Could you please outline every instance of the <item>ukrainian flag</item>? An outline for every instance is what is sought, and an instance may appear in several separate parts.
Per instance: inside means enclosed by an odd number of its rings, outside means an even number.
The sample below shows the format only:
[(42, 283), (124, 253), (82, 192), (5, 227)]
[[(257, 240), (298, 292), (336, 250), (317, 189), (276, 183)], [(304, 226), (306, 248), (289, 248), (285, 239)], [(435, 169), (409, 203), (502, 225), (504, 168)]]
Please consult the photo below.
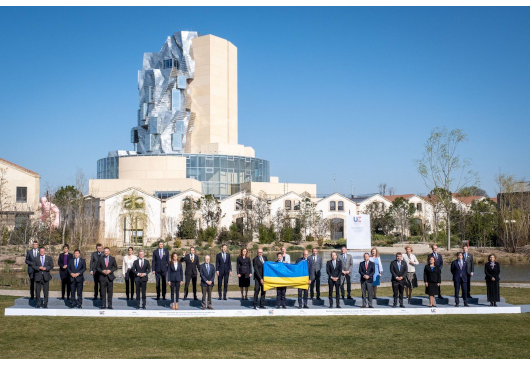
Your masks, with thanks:
[(307, 290), (309, 286), (308, 281), (309, 281), (308, 266), (307, 261), (302, 261), (297, 264), (288, 264), (281, 262), (272, 262), (266, 261), (264, 264), (264, 290), (266, 291), (276, 287), (283, 287), (287, 286), (295, 288)]

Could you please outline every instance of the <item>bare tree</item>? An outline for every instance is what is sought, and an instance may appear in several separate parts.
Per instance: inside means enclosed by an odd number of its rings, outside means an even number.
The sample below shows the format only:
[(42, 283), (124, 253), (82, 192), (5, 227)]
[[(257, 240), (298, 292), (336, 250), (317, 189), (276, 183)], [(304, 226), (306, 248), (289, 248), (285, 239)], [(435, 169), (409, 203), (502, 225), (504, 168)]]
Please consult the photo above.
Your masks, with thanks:
[(388, 193), (389, 195), (393, 195), (395, 194), (395, 190), (394, 187), (389, 187), (388, 189)]
[(385, 196), (386, 195), (387, 183), (380, 183), (378, 186), (379, 190), (379, 194), (382, 196)]
[(282, 229), (284, 225), (285, 219), (287, 218), (287, 214), (283, 208), (278, 208), (272, 218), (272, 221), (274, 225), (274, 230), (276, 234), (276, 242), (280, 242)]
[(257, 198), (254, 202), (253, 206), (254, 216), (258, 227), (267, 225), (267, 219), (269, 216), (269, 208), (265, 191), (260, 191)]
[(213, 227), (216, 228), (219, 222), (223, 215), (221, 210), (219, 201), (212, 195), (206, 195), (200, 198), (198, 202), (199, 207), (202, 217), (206, 224), (207, 228)]
[(435, 128), (425, 144), (425, 149), (422, 159), (415, 161), (419, 173), (423, 179), (426, 186), (430, 191), (442, 205), (446, 216), (447, 248), (450, 249), (451, 245), (451, 235), (450, 214), (452, 207), (452, 192), (458, 191), (461, 187), (466, 186), (471, 184), (478, 185), (478, 177), (476, 173), (469, 169), (470, 163), (469, 159), (463, 159), (457, 154), (457, 150), (460, 145), (467, 140), (467, 135), (459, 129), (455, 129), (450, 131), (445, 128)]

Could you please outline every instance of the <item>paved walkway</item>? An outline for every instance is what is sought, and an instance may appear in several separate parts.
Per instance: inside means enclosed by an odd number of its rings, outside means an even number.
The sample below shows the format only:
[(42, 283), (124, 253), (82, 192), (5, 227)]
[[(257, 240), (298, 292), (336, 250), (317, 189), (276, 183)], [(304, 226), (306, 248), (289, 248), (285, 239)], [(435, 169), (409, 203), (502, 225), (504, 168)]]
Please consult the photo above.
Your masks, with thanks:
[[(19, 296), (24, 297), (28, 295), (28, 290), (20, 290), (4, 289), (0, 289), (0, 295), (11, 296)], [(500, 287), (521, 288), (530, 288), (530, 283), (501, 283)], [(234, 297), (238, 298), (241, 294), (240, 291), (229, 291), (227, 295), (230, 297)], [(60, 291), (50, 291), (49, 295), (52, 297), (60, 297), (61, 293)], [(328, 292), (327, 283), (321, 283), (321, 293)], [(114, 293), (113, 297), (120, 298), (125, 298), (127, 294), (123, 293)], [(294, 295), (298, 293), (296, 289), (287, 289), (287, 294)], [(483, 287), (486, 286), (485, 282), (477, 282), (472, 284), (472, 286), (479, 286)], [(443, 281), (442, 284), (448, 286), (453, 285), (453, 281)], [(380, 285), (380, 287), (391, 287), (391, 283), (385, 282)], [(352, 289), (361, 289), (360, 284), (352, 284)], [(253, 284), (249, 289), (249, 297), (253, 295)], [(212, 297), (216, 298), (217, 294), (214, 289)], [(149, 293), (148, 291), (147, 295), (152, 296), (156, 295), (156, 293)], [(200, 290), (198, 290), (198, 294), (200, 295)]]

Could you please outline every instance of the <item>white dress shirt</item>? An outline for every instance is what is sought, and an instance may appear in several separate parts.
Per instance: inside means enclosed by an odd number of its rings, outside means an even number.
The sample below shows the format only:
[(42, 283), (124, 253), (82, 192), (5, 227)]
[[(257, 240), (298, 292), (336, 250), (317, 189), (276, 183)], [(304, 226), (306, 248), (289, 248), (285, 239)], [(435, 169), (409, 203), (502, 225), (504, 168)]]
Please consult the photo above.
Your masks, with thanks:
[(122, 270), (124, 276), (128, 270), (133, 268), (132, 267), (134, 263), (137, 259), (137, 257), (136, 255), (132, 255), (130, 259), (128, 255), (126, 256), (124, 256), (123, 261)]

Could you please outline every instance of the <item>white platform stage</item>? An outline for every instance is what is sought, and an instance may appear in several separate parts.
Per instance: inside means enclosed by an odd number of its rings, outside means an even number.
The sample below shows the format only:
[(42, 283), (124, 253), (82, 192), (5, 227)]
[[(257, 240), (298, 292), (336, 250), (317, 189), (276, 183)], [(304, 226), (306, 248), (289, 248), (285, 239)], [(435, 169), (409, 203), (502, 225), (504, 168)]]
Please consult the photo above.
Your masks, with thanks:
[(253, 309), (252, 301), (243, 301), (239, 299), (213, 300), (214, 310), (202, 310), (200, 300), (179, 300), (180, 310), (169, 310), (170, 301), (147, 298), (147, 309), (136, 310), (136, 301), (127, 301), (122, 298), (115, 298), (113, 303), (114, 309), (99, 309), (100, 301), (86, 298), (83, 301), (83, 309), (69, 309), (69, 300), (61, 300), (54, 298), (50, 298), (47, 308), (36, 308), (36, 301), (25, 298), (16, 299), (14, 306), (5, 309), (5, 316), (59, 316), (82, 317), (159, 317), (164, 318), (211, 317), (252, 317), (275, 316), (351, 316), (366, 315), (370, 316), (387, 315), (425, 315), (490, 314), (514, 314), (525, 312), (521, 307), (505, 303), (503, 297), (497, 307), (491, 307), (485, 301), (485, 296), (477, 296), (469, 301), (470, 307), (454, 307), (454, 298), (437, 299), (437, 308), (428, 308), (428, 297), (414, 297), (410, 304), (405, 301), (405, 308), (394, 308), (390, 306), (392, 299), (387, 297), (374, 300), (374, 308), (359, 308), (362, 303), (361, 298), (354, 298), (350, 300), (341, 300), (341, 308), (328, 308), (329, 303), (327, 298), (321, 301), (309, 302), (310, 309), (299, 309), (297, 301), (293, 298), (286, 298), (287, 309), (275, 309), (275, 299), (266, 298), (265, 309)]

